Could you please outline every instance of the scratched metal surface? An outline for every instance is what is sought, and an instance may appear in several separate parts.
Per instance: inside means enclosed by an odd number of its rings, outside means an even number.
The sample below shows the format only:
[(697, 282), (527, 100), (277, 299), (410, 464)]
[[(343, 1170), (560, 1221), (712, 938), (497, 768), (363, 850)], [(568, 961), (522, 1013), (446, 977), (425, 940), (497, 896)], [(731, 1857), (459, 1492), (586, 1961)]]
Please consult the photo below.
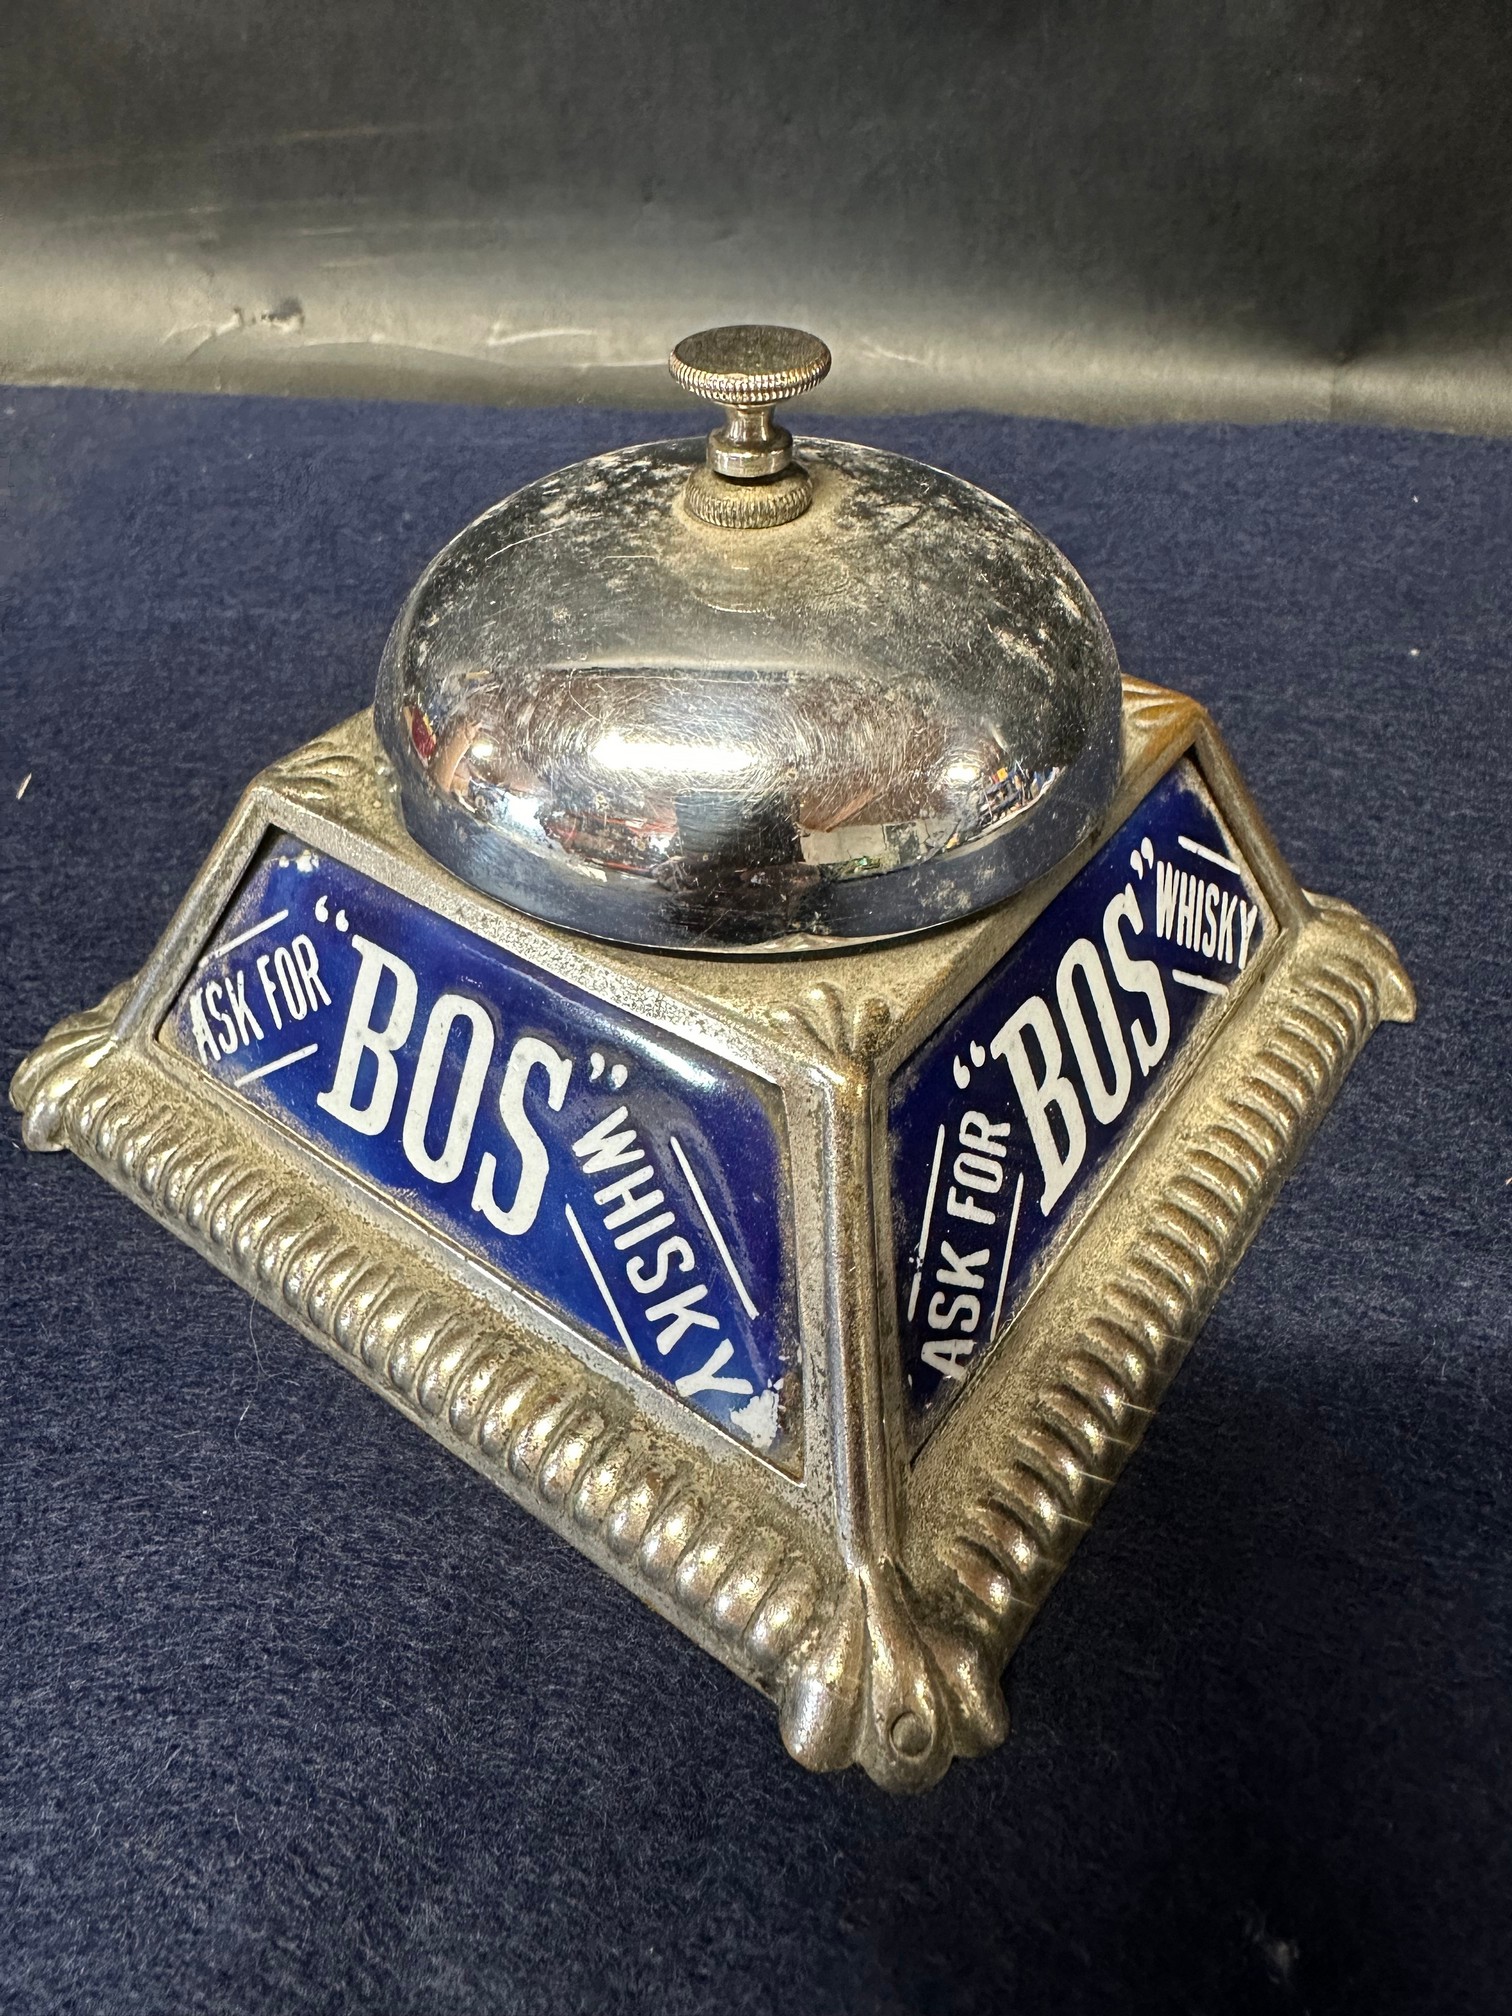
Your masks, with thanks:
[(774, 949), (882, 938), (961, 918), (1023, 887), (1068, 855), (1112, 799), (1121, 754), (1118, 658), (1096, 605), (1072, 567), (1032, 526), (997, 500), (911, 460), (803, 436), (815, 503), (795, 524), (756, 532), (714, 532), (678, 505), (704, 443), (688, 438), (598, 457), (530, 485), (460, 534), (426, 571), (400, 615), (385, 651), (374, 710), (413, 833), (466, 880), (532, 914), (610, 939), (671, 948)]

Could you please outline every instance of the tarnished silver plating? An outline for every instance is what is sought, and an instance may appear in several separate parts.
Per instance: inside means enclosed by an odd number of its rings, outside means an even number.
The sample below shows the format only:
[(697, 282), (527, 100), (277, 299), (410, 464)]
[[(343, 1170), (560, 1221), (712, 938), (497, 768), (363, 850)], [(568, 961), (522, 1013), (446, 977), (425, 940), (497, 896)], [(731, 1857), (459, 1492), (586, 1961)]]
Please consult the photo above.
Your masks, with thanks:
[[(1413, 993), (1387, 940), (1347, 906), (1306, 895), (1284, 865), (1205, 715), (1182, 696), (1126, 684), (1127, 757), (1110, 819), (1121, 820), (1184, 753), (1192, 753), (1262, 881), (1281, 928), (1262, 974), (1219, 1041), (1166, 1097), (1090, 1215), (941, 1427), (910, 1459), (890, 1281), (884, 1095), (891, 1076), (1026, 930), (1087, 859), (1093, 840), (1017, 900), (949, 929), (815, 963), (658, 957), (575, 939), (482, 899), (429, 860), (404, 831), (374, 774), (371, 720), (359, 716), (256, 778), (143, 973), (53, 1031), (19, 1069), (10, 1091), (31, 1148), (72, 1150), (203, 1255), (776, 1703), (786, 1748), (814, 1770), (858, 1764), (890, 1790), (919, 1790), (1008, 1732), (998, 1676), (1133, 1451), (1175, 1370), (1376, 1022), (1412, 1018)], [(788, 1117), (807, 1424), (803, 1478), (784, 1477), (558, 1321), (215, 1084), (156, 1038), (157, 1027), (270, 826), (341, 856), (536, 965), (774, 1083)]]
[(779, 326), (730, 325), (700, 332), (677, 343), (668, 361), (672, 376), (682, 389), (726, 407), (726, 422), (708, 435), (705, 465), (690, 472), (683, 491), (684, 504), (696, 519), (723, 530), (756, 531), (790, 523), (809, 510), (814, 492), (808, 472), (792, 459), (793, 436), (774, 420), (774, 406), (814, 388), (827, 375), (832, 360), (825, 344), (806, 332)]

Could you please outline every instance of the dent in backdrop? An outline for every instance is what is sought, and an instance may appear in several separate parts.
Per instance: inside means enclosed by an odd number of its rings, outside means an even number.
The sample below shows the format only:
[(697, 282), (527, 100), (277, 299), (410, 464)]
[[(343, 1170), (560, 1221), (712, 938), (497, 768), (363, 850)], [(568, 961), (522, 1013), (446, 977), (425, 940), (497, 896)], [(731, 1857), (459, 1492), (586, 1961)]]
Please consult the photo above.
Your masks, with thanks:
[(1493, 432), (1512, 424), (1506, 223), (1512, 199), (1512, 24), (1497, 0), (1425, 8), (1391, 0), (1205, 5), (1179, 0), (699, 6), (692, 0), (570, 0), (546, 9), (511, 0), (330, 0), (226, 0), (11, 0), (0, 67), (0, 374), (13, 381), (531, 401), (663, 402), (668, 333), (748, 315), (822, 328), (837, 354), (833, 406), (917, 410), (969, 405), (1091, 418), (1343, 416)]

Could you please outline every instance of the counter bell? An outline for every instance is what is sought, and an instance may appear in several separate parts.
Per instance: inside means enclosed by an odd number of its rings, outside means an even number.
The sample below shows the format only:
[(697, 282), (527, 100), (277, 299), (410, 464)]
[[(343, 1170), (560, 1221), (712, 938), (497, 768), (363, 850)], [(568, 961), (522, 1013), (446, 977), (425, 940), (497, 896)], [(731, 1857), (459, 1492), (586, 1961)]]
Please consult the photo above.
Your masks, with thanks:
[(884, 1786), (918, 1790), (1007, 1732), (999, 1673), (1104, 1497), (1296, 1156), (1378, 1020), (1412, 1018), (1412, 990), (1388, 942), (1352, 910), (1297, 886), (1203, 710), (1181, 695), (1124, 678), (1100, 611), (1068, 560), (1002, 501), (901, 455), (788, 433), (775, 409), (823, 380), (830, 353), (803, 331), (735, 326), (690, 336), (671, 353), (676, 382), (725, 410), (709, 437), (625, 448), (533, 482), (466, 527), (424, 571), (388, 639), (374, 706), (256, 777), (144, 972), (48, 1035), (12, 1085), (31, 1147), (70, 1149), (774, 1701), (788, 1750), (814, 1769), (859, 1762)]

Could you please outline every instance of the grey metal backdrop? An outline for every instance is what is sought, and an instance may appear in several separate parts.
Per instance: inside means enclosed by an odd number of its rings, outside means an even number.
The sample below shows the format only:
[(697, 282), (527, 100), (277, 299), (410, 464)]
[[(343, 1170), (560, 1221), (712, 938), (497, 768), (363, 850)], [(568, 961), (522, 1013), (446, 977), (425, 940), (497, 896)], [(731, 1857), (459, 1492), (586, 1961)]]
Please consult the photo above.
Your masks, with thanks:
[(961, 0), (713, 7), (688, 0), (324, 0), (9, 0), (0, 39), (0, 377), (29, 381), (521, 400), (664, 401), (667, 340), (711, 320), (784, 317), (823, 331), (839, 360), (827, 402), (838, 408), (977, 406), (1101, 417), (1334, 415), (1493, 431), (1511, 423), (1506, 256), (1512, 201), (1512, 17), (1498, 0), (1208, 0)]

